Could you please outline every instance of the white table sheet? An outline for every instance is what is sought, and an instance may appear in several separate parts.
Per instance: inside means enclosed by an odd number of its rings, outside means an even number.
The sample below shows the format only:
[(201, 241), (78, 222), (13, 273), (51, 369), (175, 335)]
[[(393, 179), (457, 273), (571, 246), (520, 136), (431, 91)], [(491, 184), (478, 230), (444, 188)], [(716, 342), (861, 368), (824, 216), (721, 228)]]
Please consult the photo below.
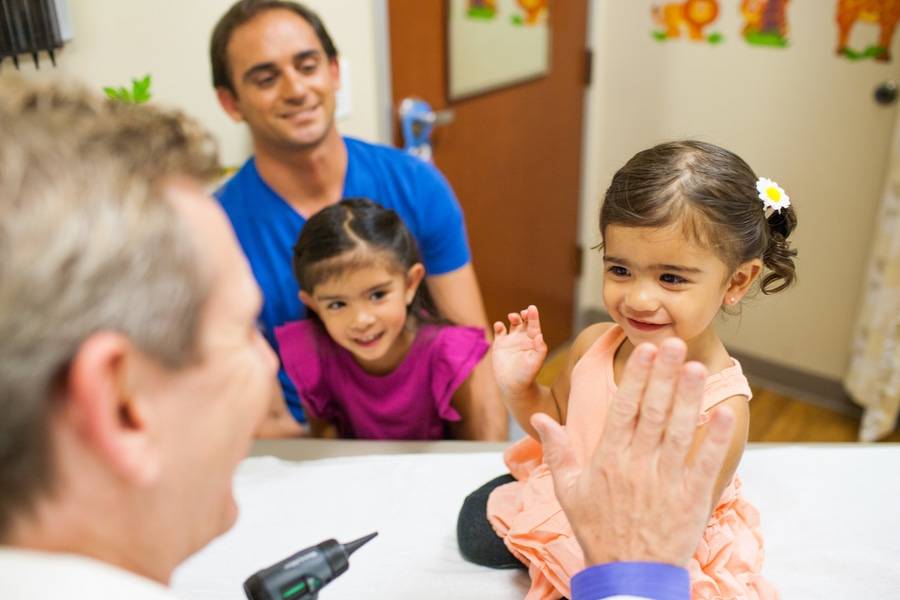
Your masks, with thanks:
[[(408, 599), (476, 598), (485, 600), (521, 598), (529, 585), (525, 572), (497, 571), (470, 565), (459, 556), (455, 539), (456, 514), (466, 493), (505, 471), (500, 453), (474, 454), (425, 454), (353, 457), (294, 463), (269, 457), (249, 458), (242, 463), (234, 481), (241, 514), (235, 527), (179, 568), (172, 583), (180, 596), (195, 600), (244, 598), (241, 585), (248, 575), (301, 549), (331, 537), (346, 542), (376, 530), (380, 535), (352, 556), (350, 569), (319, 595), (324, 600), (373, 598)], [(764, 574), (778, 586), (785, 600), (900, 598), (900, 445), (870, 446), (838, 445), (749, 448), (739, 470), (747, 497), (759, 508), (768, 550)]]

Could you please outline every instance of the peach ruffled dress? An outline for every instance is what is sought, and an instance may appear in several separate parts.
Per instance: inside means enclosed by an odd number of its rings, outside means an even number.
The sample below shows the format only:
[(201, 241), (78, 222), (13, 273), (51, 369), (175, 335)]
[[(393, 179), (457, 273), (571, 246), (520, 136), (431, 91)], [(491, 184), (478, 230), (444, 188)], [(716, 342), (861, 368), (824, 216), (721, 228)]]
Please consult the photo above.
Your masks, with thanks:
[[(543, 461), (540, 444), (528, 436), (509, 448), (505, 454), (506, 464), (517, 481), (499, 487), (492, 492), (487, 505), (487, 516), (494, 529), (512, 553), (528, 566), (532, 584), (525, 600), (549, 600), (570, 596), (570, 578), (585, 567), (584, 558), (566, 518), (555, 497), (551, 475)], [(711, 517), (704, 535), (688, 567), (691, 576), (692, 598), (708, 600), (729, 599), (778, 599), (778, 594), (772, 585), (760, 576), (764, 556), (758, 511), (741, 497), (739, 480), (735, 478), (725, 489)], [(573, 369), (566, 427), (575, 449), (584, 464), (598, 443), (609, 405), (616, 389), (613, 373), (613, 359), (616, 350), (625, 339), (624, 330), (614, 325), (592, 345)], [(703, 412), (698, 425), (708, 421), (708, 410), (723, 400), (736, 395), (751, 397), (751, 391), (739, 365), (735, 360), (734, 365), (708, 378), (703, 401)]]

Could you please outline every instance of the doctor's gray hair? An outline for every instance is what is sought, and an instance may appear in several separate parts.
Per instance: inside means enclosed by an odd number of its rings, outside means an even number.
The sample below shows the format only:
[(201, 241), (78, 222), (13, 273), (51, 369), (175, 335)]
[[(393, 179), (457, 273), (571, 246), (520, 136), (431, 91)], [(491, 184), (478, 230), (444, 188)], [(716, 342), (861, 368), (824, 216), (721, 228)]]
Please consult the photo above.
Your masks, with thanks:
[(29, 512), (37, 496), (53, 492), (55, 475), (50, 427), (53, 413), (65, 403), (70, 364), (87, 338), (105, 330), (125, 335), (136, 347), (168, 368), (181, 368), (196, 359), (199, 322), (211, 285), (207, 270), (168, 196), (166, 185), (180, 178), (203, 183), (220, 173), (216, 146), (206, 132), (181, 113), (109, 101), (75, 85), (57, 83), (41, 85), (6, 77), (0, 80), (0, 227), (0, 495), (0, 542), (9, 534), (14, 515)]

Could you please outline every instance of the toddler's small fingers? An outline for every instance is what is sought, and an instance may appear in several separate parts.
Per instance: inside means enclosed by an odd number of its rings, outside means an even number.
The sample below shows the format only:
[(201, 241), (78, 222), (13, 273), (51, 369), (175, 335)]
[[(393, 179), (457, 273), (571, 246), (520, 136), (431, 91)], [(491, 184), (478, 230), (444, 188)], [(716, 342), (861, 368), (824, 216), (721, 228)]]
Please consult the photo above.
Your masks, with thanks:
[(509, 313), (508, 318), (510, 325), (511, 330), (517, 327), (522, 324), (521, 316), (517, 313)]
[(500, 321), (496, 321), (493, 325), (493, 329), (496, 336), (501, 336), (506, 335), (507, 331), (505, 325)]
[(535, 348), (540, 352), (544, 353), (549, 349), (545, 341), (542, 333), (540, 333), (534, 338)]
[(527, 310), (527, 323), (528, 333), (533, 337), (541, 333), (541, 327), (539, 317), (536, 309), (532, 304)]

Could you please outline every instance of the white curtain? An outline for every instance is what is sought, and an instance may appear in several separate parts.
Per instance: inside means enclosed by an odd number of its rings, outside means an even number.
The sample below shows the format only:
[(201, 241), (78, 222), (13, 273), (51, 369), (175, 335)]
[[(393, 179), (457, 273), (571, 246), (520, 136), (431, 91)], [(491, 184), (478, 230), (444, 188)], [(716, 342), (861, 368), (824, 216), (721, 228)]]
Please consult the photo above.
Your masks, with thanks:
[(860, 441), (874, 441), (890, 434), (895, 428), (900, 407), (900, 116), (895, 127), (891, 161), (881, 208), (876, 222), (875, 241), (866, 278), (866, 283), (861, 311), (854, 335), (850, 368), (845, 381), (845, 385), (853, 400), (864, 408), (859, 434)]

